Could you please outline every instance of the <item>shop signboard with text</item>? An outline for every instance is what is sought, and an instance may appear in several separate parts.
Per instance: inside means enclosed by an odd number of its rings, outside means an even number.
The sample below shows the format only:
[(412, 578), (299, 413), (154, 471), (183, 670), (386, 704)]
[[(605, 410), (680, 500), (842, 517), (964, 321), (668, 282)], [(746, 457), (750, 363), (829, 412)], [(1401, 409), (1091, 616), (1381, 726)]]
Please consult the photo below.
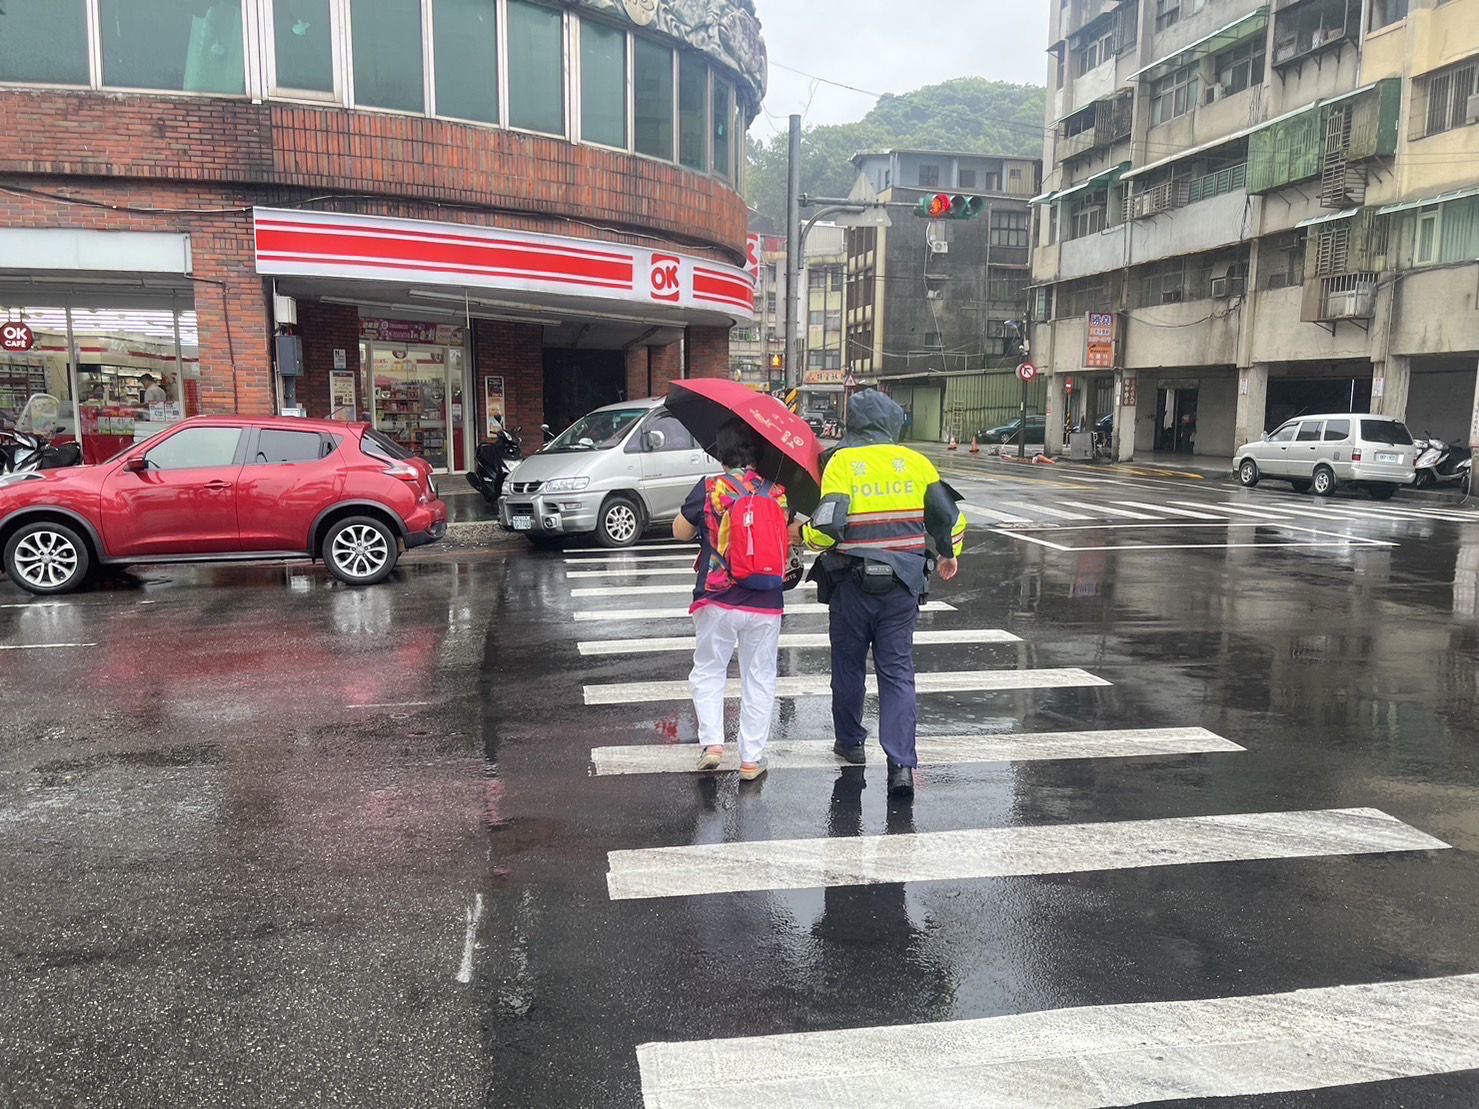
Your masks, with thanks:
[(1087, 315), (1085, 359), (1083, 365), (1089, 369), (1114, 369), (1116, 361), (1116, 350), (1118, 335), (1118, 317), (1116, 313), (1092, 312)]
[(360, 338), (367, 341), (378, 341), (402, 345), (462, 346), (464, 342), (464, 327), (456, 325), (427, 323), (395, 319), (362, 318), (360, 320)]
[(807, 370), (805, 374), (805, 385), (840, 385), (844, 383), (846, 376), (846, 370), (839, 369), (830, 369)]
[(505, 412), (505, 382), (502, 376), (485, 377), (485, 400), (486, 436), (490, 439), (496, 438), (504, 426)]

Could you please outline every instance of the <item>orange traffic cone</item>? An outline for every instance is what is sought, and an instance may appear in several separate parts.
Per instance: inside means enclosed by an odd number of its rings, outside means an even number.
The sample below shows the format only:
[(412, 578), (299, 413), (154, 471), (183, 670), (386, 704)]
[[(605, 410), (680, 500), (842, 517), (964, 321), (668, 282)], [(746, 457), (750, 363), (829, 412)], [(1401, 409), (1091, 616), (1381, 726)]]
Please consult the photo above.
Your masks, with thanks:
[(954, 451), (958, 450), (958, 444), (956, 436), (952, 432), (947, 449), (950, 451)]
[(978, 437), (973, 435), (971, 448), (969, 453), (976, 455), (980, 453), (980, 449), (978, 439)]

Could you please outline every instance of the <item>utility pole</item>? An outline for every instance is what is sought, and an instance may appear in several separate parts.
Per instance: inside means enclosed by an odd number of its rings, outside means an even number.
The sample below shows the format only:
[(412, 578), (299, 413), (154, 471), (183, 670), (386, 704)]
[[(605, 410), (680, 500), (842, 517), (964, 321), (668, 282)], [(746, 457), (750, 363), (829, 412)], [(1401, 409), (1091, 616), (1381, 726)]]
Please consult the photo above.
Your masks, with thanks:
[(787, 391), (798, 388), (803, 381), (797, 352), (799, 331), (797, 315), (799, 311), (799, 278), (803, 245), (802, 241), (800, 212), (801, 182), (801, 115), (791, 115), (789, 119), (789, 154), (787, 212), (787, 257), (786, 261), (785, 364)]

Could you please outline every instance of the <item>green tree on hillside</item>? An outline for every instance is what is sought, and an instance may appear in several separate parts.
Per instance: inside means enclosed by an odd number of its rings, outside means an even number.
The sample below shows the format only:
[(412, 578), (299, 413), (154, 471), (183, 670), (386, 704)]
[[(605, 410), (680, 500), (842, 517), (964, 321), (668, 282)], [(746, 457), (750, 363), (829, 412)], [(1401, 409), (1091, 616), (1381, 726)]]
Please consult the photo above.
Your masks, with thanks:
[[(1020, 156), (1042, 157), (1046, 90), (1042, 87), (963, 77), (901, 95), (883, 97), (862, 121), (807, 128), (802, 141), (802, 191), (829, 196), (847, 195), (857, 176), (850, 159), (860, 151), (899, 148), (936, 149)], [(751, 143), (748, 200), (763, 219), (771, 221), (777, 229), (784, 227), (787, 174), (787, 136), (779, 133), (767, 143)]]

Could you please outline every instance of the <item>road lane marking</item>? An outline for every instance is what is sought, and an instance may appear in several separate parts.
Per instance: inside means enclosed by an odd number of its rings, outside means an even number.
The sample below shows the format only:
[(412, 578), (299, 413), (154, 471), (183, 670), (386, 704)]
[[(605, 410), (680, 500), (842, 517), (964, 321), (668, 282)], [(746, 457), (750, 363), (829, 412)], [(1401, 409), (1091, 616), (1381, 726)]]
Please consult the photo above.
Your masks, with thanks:
[[(687, 565), (677, 566), (613, 566), (609, 568), (593, 570), (568, 570), (565, 578), (573, 580), (605, 578), (684, 576), (692, 580), (696, 573), (692, 560), (686, 560)], [(814, 559), (803, 559), (804, 565), (809, 569)]]
[(52, 644), (28, 644), (0, 645), (0, 651), (44, 650), (51, 649), (76, 649), (97, 647), (98, 643), (54, 643)]
[(1269, 994), (1067, 1008), (975, 1019), (642, 1045), (637, 1050), (645, 1109), (748, 1109), (759, 1100), (770, 1106), (847, 1106), (851, 1109), (945, 1105), (960, 1109), (1094, 1109), (1157, 1102), (1292, 1093), (1479, 1069), (1479, 974), (1433, 978), (1336, 986)]
[[(1244, 748), (1200, 727), (947, 737), (920, 736), (917, 742), (921, 765), (928, 766), (1102, 758), (1242, 752)], [(590, 752), (596, 776), (700, 773), (696, 768), (697, 744), (657, 745), (599, 747)], [(833, 752), (831, 742), (811, 740), (771, 740), (765, 751), (772, 769), (823, 769), (849, 765)], [(720, 771), (739, 770), (738, 752), (733, 743), (727, 747)]]
[(1080, 513), (1071, 512), (1036, 504), (1016, 502), (1002, 502), (1005, 507), (1039, 513), (1050, 517), (1078, 521), (1092, 520), (1094, 517)]
[[(1061, 688), (1101, 687), (1113, 684), (1076, 667), (1055, 669), (970, 671), (916, 674), (917, 693), (973, 692)], [(690, 700), (691, 692), (688, 680), (637, 682), (584, 686), (585, 705), (608, 705)], [(776, 698), (831, 697), (831, 678), (828, 673), (777, 678)], [(726, 699), (738, 699), (741, 688), (739, 680), (730, 680), (726, 690)], [(877, 693), (876, 675), (869, 674), (866, 679), (868, 694)]]
[[(688, 607), (676, 608), (651, 608), (584, 611), (574, 613), (575, 622), (642, 621), (688, 618), (690, 614)], [(813, 602), (786, 605), (785, 616), (815, 615), (826, 614), (829, 610), (827, 605)], [(944, 602), (932, 601), (920, 607), (920, 613), (957, 612), (954, 606)]]
[(1146, 509), (1161, 513), (1168, 513), (1174, 516), (1208, 521), (1220, 519), (1220, 517), (1207, 513), (1172, 507), (1168, 505), (1155, 505), (1132, 501), (1118, 501), (1117, 504), (1128, 507)]
[(440, 703), (432, 701), (410, 701), (406, 702), (357, 704), (346, 705), (346, 709), (353, 710), (384, 709), (422, 707), (428, 707)]
[(621, 554), (636, 555), (647, 553), (670, 553), (692, 545), (690, 541), (665, 540), (661, 541), (643, 542), (628, 548), (590, 547), (564, 548), (565, 554), (593, 554), (612, 556)]
[(927, 881), (947, 881), (1114, 870), (1145, 867), (1447, 849), (1451, 846), (1375, 809), (1332, 809), (974, 830), (861, 837), (742, 842), (609, 852), (608, 889), (613, 900)]
[(967, 515), (968, 520), (975, 519), (1004, 524), (1030, 524), (1035, 522), (1028, 517), (1019, 516), (990, 509), (971, 503), (961, 502), (960, 507)]
[(1155, 516), (1123, 508), (1118, 508), (1100, 503), (1095, 504), (1066, 501), (1060, 502), (1075, 508), (1082, 508), (1102, 516), (1143, 520), (1155, 520)]
[(641, 566), (658, 564), (681, 563), (685, 562), (691, 566), (696, 560), (699, 549), (695, 546), (690, 554), (682, 555), (660, 555), (634, 554), (593, 558), (567, 558), (563, 561), (569, 566), (600, 567), (610, 565)]
[[(672, 652), (691, 652), (695, 646), (695, 637), (672, 637), (591, 641), (578, 643), (579, 654), (586, 657)], [(914, 632), (915, 647), (947, 645), (1010, 644), (1022, 642), (1021, 638), (1004, 630), (923, 630)], [(829, 633), (782, 633), (778, 647), (785, 649), (830, 648)]]
[(483, 893), (476, 893), (473, 905), (465, 910), (466, 926), (463, 957), (456, 979), (459, 984), (469, 984), (472, 979), (477, 930), (484, 912)]
[[(652, 585), (627, 585), (573, 588), (570, 593), (576, 598), (604, 598), (694, 594), (695, 582), (681, 582), (683, 583)], [(797, 591), (802, 590), (814, 590), (818, 587), (815, 582), (803, 581), (796, 587)]]

